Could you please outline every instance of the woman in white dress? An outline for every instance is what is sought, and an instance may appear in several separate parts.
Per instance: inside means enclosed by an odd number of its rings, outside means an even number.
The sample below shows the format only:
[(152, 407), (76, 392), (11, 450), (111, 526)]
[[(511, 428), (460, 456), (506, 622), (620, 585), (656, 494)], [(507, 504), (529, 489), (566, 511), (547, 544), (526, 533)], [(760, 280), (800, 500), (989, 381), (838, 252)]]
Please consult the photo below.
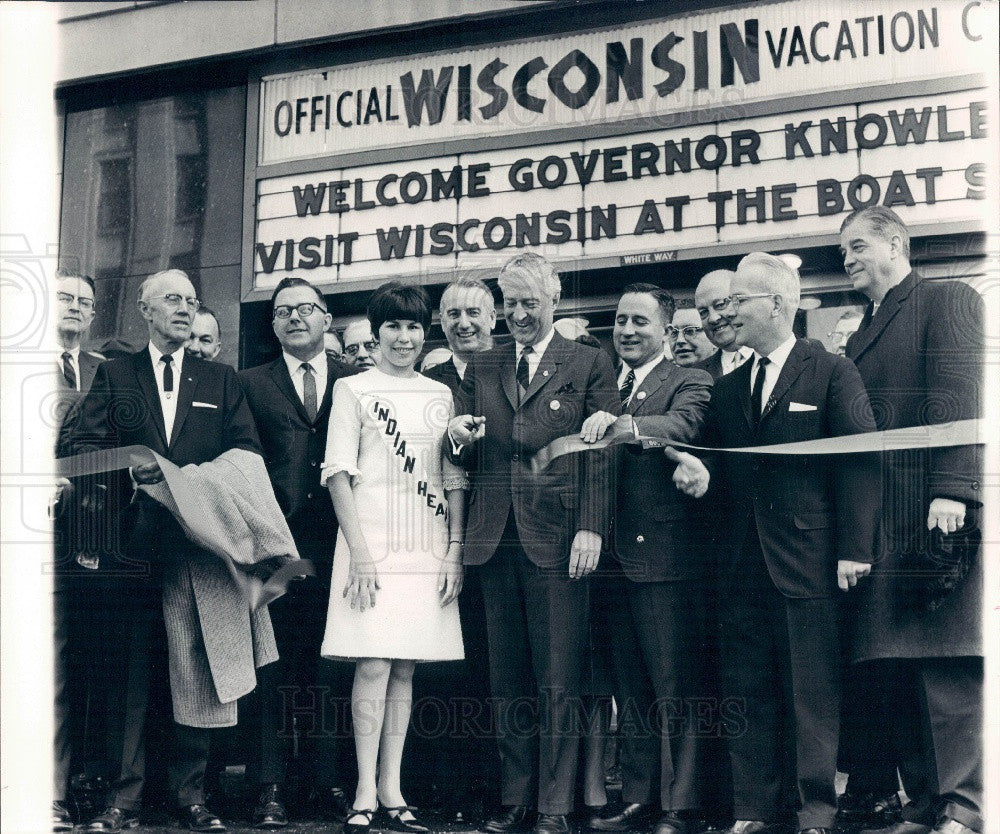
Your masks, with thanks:
[(466, 481), (464, 473), (450, 464), (444, 455), (445, 429), (454, 409), (449, 388), (417, 373), (414, 368), (430, 323), (430, 305), (425, 291), (393, 282), (380, 287), (369, 302), (368, 317), (379, 344), (375, 368), (337, 380), (333, 392), (327, 448), (321, 477), (330, 492), (340, 526), (335, 552), (327, 624), (321, 651), (324, 657), (355, 662), (352, 709), (359, 780), (345, 834), (366, 833), (380, 804), (388, 816), (383, 827), (405, 832), (427, 832), (406, 805), (400, 789), (400, 766), (411, 706), (415, 662), (463, 659), (457, 596), (462, 586), (462, 546)]

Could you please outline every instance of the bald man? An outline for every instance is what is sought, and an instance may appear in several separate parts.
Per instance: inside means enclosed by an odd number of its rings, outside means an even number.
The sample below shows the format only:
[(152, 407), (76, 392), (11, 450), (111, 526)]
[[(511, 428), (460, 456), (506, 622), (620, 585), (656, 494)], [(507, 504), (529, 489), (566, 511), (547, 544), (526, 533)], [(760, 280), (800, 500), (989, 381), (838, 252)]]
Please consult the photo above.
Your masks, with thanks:
[(731, 324), (734, 313), (730, 297), (731, 284), (736, 273), (729, 270), (715, 270), (705, 275), (695, 289), (695, 307), (707, 340), (720, 350), (692, 366), (708, 371), (715, 379), (738, 368), (753, 353), (749, 348), (737, 344), (735, 330)]

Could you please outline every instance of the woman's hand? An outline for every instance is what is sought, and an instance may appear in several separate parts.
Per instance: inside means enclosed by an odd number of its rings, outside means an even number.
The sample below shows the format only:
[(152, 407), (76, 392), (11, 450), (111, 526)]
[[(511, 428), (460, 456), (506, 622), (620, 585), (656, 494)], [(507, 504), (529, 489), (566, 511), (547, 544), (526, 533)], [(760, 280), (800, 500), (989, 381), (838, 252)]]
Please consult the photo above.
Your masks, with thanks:
[(366, 550), (356, 555), (352, 552), (347, 585), (344, 587), (343, 596), (349, 599), (351, 608), (364, 611), (375, 606), (376, 594), (380, 587), (376, 565)]
[(462, 563), (462, 546), (456, 541), (449, 544), (447, 555), (439, 571), (438, 582), (438, 591), (441, 598), (442, 607), (446, 606), (457, 598), (462, 588), (464, 571)]

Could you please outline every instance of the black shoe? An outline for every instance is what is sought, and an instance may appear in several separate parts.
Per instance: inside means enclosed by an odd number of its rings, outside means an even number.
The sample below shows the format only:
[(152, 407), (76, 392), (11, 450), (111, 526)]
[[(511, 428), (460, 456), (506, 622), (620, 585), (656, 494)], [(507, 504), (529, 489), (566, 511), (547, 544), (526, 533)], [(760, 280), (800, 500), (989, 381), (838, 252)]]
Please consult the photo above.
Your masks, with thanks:
[[(347, 819), (343, 825), (342, 834), (367, 834), (371, 828), (372, 820), (376, 812), (376, 809), (357, 809), (350, 807), (347, 813)], [(358, 818), (362, 818), (363, 822), (351, 822)]]
[[(416, 809), (410, 806), (384, 807), (386, 818), (386, 829), (407, 834), (426, 834), (430, 829), (421, 823), (413, 813)], [(408, 814), (409, 819), (404, 819), (403, 814)]]
[(323, 820), (341, 823), (346, 821), (350, 806), (345, 792), (340, 787), (325, 787), (314, 789), (312, 793), (312, 802), (313, 812)]
[(180, 826), (185, 827), (192, 831), (203, 832), (226, 832), (226, 827), (204, 804), (194, 804), (180, 809), (179, 816)]
[(540, 814), (540, 813), (533, 829), (533, 834), (569, 834), (570, 829), (565, 815)]
[(261, 829), (276, 829), (285, 827), (288, 823), (287, 813), (282, 800), (279, 785), (275, 784), (271, 784), (263, 786), (252, 816), (252, 826)]
[(139, 818), (135, 811), (123, 809), (111, 806), (99, 815), (93, 818), (87, 826), (87, 830), (91, 832), (116, 832), (137, 827), (139, 823)]
[[(712, 825), (703, 818), (682, 818), (671, 812), (666, 812), (660, 818), (653, 829), (652, 834), (702, 834), (713, 831)], [(721, 834), (727, 829), (714, 829)]]
[(844, 828), (852, 828), (879, 829), (902, 822), (902, 807), (898, 794), (894, 792), (883, 794), (871, 792), (856, 794), (846, 792), (838, 798), (837, 824)]
[(654, 806), (638, 803), (616, 805), (590, 817), (587, 827), (592, 830), (610, 832), (620, 832), (645, 829), (651, 822), (656, 813)]
[(726, 834), (794, 834), (794, 828), (790, 825), (778, 822), (774, 822), (770, 823), (757, 820), (737, 820), (726, 830)]
[(478, 829), (488, 834), (517, 834), (531, 830), (535, 820), (535, 812), (526, 806), (505, 806), (499, 814), (491, 818)]
[(68, 809), (62, 801), (55, 799), (52, 803), (52, 828), (53, 832), (63, 832), (71, 830), (73, 826), (72, 818)]

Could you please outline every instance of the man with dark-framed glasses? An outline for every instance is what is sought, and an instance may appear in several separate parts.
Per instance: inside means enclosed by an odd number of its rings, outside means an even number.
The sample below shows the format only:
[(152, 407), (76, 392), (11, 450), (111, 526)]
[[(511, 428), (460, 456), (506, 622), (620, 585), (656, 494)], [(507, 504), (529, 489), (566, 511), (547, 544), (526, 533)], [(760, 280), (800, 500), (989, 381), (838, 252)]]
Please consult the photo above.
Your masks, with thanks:
[(353, 321), (346, 326), (343, 334), (344, 354), (344, 360), (346, 364), (355, 366), (363, 370), (375, 367), (374, 354), (378, 347), (378, 343), (372, 333), (370, 324), (366, 318)]
[(677, 308), (670, 325), (666, 328), (666, 337), (675, 363), (682, 367), (690, 367), (709, 359), (718, 350), (704, 332), (699, 315), (693, 307)]

